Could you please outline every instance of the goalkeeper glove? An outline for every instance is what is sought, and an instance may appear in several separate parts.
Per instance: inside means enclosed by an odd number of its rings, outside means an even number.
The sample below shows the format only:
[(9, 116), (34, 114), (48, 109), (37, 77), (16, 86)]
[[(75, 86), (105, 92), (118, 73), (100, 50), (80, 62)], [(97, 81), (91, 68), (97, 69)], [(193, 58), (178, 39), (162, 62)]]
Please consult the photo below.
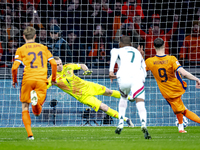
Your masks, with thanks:
[(91, 75), (93, 71), (87, 70), (83, 72), (83, 75)]

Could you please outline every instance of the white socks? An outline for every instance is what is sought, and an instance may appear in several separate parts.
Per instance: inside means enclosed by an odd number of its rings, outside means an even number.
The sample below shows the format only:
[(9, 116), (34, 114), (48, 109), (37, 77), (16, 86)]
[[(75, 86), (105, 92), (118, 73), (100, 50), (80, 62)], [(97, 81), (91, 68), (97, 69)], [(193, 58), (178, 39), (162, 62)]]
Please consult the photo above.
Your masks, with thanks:
[(181, 130), (184, 130), (183, 122), (181, 125), (180, 123), (178, 127), (179, 131)]
[(146, 113), (145, 103), (143, 102), (137, 102), (136, 105), (139, 115), (141, 124), (142, 126), (146, 127), (147, 111)]
[(124, 124), (124, 119), (126, 111), (127, 105), (127, 99), (122, 97), (121, 98), (119, 104), (119, 124), (122, 124), (120, 123)]

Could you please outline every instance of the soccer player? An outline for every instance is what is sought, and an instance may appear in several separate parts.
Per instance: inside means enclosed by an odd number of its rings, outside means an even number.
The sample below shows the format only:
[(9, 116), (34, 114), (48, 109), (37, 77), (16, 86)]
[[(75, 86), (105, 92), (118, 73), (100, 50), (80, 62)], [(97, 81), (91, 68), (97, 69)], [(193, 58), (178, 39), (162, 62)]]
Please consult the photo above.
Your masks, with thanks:
[(15, 89), (17, 83), (18, 86), (17, 77), (17, 73), (19, 65), (22, 64), (24, 65), (24, 70), (23, 77), (21, 85), (20, 98), (21, 103), (22, 101), (22, 119), (26, 130), (28, 135), (28, 139), (30, 140), (34, 140), (33, 134), (31, 128), (31, 120), (29, 112), (29, 104), (32, 103), (32, 110), (35, 116), (41, 115), (40, 114), (42, 110), (42, 106), (44, 102), (46, 97), (47, 85), (48, 81), (47, 80), (47, 61), (49, 61), (51, 65), (52, 69), (52, 83), (50, 84), (55, 84), (57, 65), (52, 55), (45, 45), (44, 47), (44, 45), (37, 43), (35, 43), (36, 34), (36, 30), (32, 27), (27, 27), (23, 32), (23, 38), (25, 39), (26, 43), (22, 46), (18, 48), (15, 54), (15, 59), (14, 63), (12, 67), (12, 74), (13, 82), (12, 84)]
[[(102, 85), (97, 84), (92, 82), (86, 81), (80, 78), (74, 74), (74, 70), (78, 70), (82, 69), (84, 71), (83, 75), (89, 75), (92, 73), (85, 64), (75, 64), (71, 63), (63, 65), (62, 60), (58, 57), (54, 56), (54, 58), (57, 64), (57, 71), (56, 82), (58, 82), (54, 85), (58, 87), (62, 90), (78, 100), (80, 102), (92, 108), (97, 112), (99, 109), (103, 111), (107, 114), (112, 117), (118, 118), (118, 113), (117, 111), (112, 109), (105, 104), (101, 101), (96, 98), (95, 95), (99, 95), (110, 96), (117, 98), (121, 97), (120, 92), (115, 90), (111, 90)], [(132, 124), (131, 120), (126, 117), (124, 117), (124, 122), (125, 120), (129, 127), (134, 127), (133, 122)], [(49, 82), (47, 88), (47, 89), (51, 86), (52, 76), (50, 76), (48, 80)]]
[[(141, 124), (141, 129), (144, 134), (145, 139), (150, 139), (151, 137), (146, 127), (147, 115), (144, 101), (145, 97), (144, 84), (146, 75), (145, 64), (144, 60), (142, 56), (138, 50), (131, 46), (131, 42), (130, 37), (124, 36), (120, 39), (119, 47), (121, 48), (117, 49), (115, 48), (111, 50), (111, 58), (109, 72), (109, 76), (112, 83), (112, 80), (117, 78), (121, 95), (121, 98), (119, 104), (119, 124), (115, 131), (116, 134), (120, 134), (123, 128), (124, 124), (123, 122), (127, 106), (128, 96), (129, 93), (131, 92), (133, 96), (132, 99), (136, 100), (136, 106), (139, 113)], [(119, 69), (116, 76), (115, 74), (114, 76), (114, 67), (116, 62), (118, 63)]]
[(187, 117), (189, 119), (198, 123), (200, 123), (200, 118), (194, 113), (188, 110), (184, 105), (181, 99), (182, 94), (184, 94), (187, 86), (186, 82), (183, 81), (180, 75), (180, 74), (188, 79), (196, 81), (196, 88), (200, 88), (200, 80), (196, 77), (184, 69), (180, 64), (176, 58), (177, 57), (166, 55), (165, 52), (165, 45), (163, 39), (159, 38), (158, 38), (154, 40), (154, 46), (156, 50), (156, 56), (149, 58), (145, 61), (146, 63), (146, 71), (151, 70), (152, 73), (157, 82), (159, 88), (161, 93), (163, 96), (167, 101), (171, 107), (173, 111), (177, 117), (179, 124), (178, 129), (180, 133), (186, 133), (183, 126), (183, 115)]

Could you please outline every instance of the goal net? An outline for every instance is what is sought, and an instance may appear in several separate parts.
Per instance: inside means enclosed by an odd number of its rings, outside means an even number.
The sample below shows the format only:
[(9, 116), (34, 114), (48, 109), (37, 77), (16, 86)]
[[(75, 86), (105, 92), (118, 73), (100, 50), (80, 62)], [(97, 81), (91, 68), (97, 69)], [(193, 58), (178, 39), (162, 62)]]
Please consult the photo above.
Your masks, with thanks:
[[(200, 58), (200, 39), (199, 37), (200, 5), (197, 0), (190, 1), (174, 0), (167, 2), (163, 0), (83, 0), (60, 0), (56, 1), (34, 0), (23, 0), (5, 1), (1, 0), (0, 5), (1, 9), (0, 14), (0, 127), (23, 127), (22, 116), (22, 107), (19, 97), (23, 71), (23, 65), (18, 70), (18, 81), (19, 85), (14, 89), (12, 86), (12, 80), (11, 69), (14, 59), (14, 55), (18, 47), (22, 46), (25, 42), (23, 38), (23, 30), (28, 26), (32, 26), (36, 28), (37, 32), (36, 42), (46, 45), (53, 55), (61, 57), (63, 63), (84, 63), (93, 71), (92, 75), (87, 76), (83, 76), (83, 71), (78, 71), (74, 73), (83, 79), (103, 85), (112, 90), (119, 90), (116, 79), (112, 84), (108, 76), (109, 72), (110, 50), (113, 48), (118, 48), (120, 37), (124, 35), (130, 36), (133, 46), (143, 45), (145, 52), (145, 59), (154, 56), (152, 44), (154, 36), (163, 36), (167, 44), (166, 53), (176, 56), (184, 68), (199, 78)], [(37, 127), (56, 126), (116, 126), (119, 121), (115, 118), (111, 118), (101, 111), (96, 112), (88, 106), (84, 105), (69, 95), (58, 88), (54, 86), (48, 89), (46, 98), (41, 115), (38, 118), (33, 115), (31, 107), (29, 109), (32, 125)], [(162, 96), (155, 80), (149, 71), (145, 84), (145, 106), (147, 110), (147, 126), (175, 126), (176, 117), (173, 112), (170, 106)], [(184, 79), (188, 84), (186, 92), (182, 97), (183, 102), (188, 109), (200, 116), (200, 91), (195, 88), (195, 82)], [(140, 126), (139, 116), (136, 107), (135, 102), (128, 102), (128, 106), (126, 112), (126, 116), (129, 117), (136, 126)], [(113, 109), (118, 110), (119, 99), (105, 96), (97, 96), (98, 99)], [(200, 125), (189, 120), (189, 126), (198, 126)], [(48, 77), (52, 73), (49, 66)]]

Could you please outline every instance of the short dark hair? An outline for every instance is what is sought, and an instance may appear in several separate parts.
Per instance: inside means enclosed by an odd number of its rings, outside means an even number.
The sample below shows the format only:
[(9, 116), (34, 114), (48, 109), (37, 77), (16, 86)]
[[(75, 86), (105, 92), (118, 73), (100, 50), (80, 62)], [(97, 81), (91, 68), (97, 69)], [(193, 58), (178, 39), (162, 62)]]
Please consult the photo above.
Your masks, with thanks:
[(161, 38), (156, 38), (154, 41), (154, 46), (155, 48), (159, 48), (163, 46), (164, 44), (164, 40)]
[(130, 45), (131, 44), (131, 40), (130, 37), (126, 36), (123, 36), (120, 38), (120, 42), (124, 44), (125, 45)]

